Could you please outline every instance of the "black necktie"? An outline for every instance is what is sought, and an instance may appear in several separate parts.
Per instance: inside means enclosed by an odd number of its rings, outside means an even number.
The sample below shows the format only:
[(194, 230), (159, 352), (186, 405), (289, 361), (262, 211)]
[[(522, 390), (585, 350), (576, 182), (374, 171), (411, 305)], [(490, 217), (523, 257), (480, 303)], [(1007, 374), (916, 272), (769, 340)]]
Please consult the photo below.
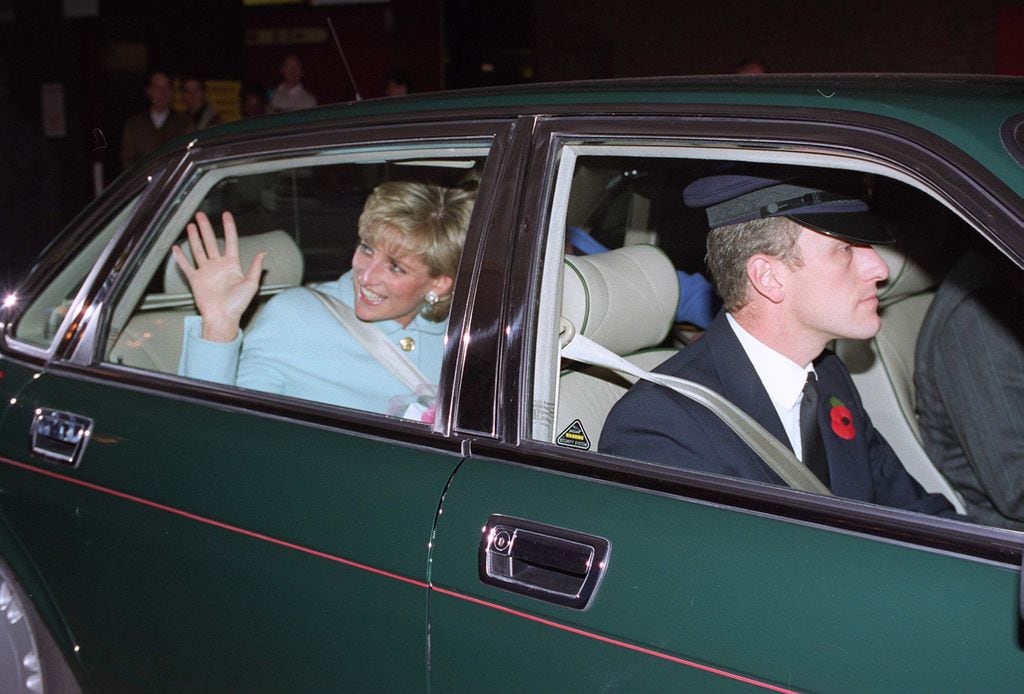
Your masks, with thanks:
[(819, 396), (816, 377), (814, 372), (809, 372), (804, 386), (799, 419), (802, 450), (802, 462), (824, 483), (826, 487), (830, 487), (830, 480), (823, 440), (818, 422), (818, 406)]

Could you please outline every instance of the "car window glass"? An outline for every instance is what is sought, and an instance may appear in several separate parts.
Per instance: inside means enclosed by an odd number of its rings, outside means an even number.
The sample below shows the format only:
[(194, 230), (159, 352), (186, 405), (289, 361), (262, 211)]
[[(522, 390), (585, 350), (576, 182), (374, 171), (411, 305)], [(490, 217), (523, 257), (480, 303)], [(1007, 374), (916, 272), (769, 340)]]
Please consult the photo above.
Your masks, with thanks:
[[(105, 359), (114, 364), (423, 421), (431, 421), (455, 274), (487, 149), (486, 142), (469, 145), (368, 149), (206, 168), (201, 172), (159, 232), (112, 314)], [(226, 259), (224, 213), (230, 211), (237, 234), (238, 257), (227, 271), (235, 279), (199, 294), (172, 254), (172, 245), (180, 248), (191, 273)], [(237, 300), (245, 310), (234, 319), (233, 340), (207, 334), (221, 308)], [(245, 275), (257, 254), (264, 254), (258, 282), (243, 299), (224, 288)], [(185, 230), (195, 223), (201, 241), (198, 262)], [(214, 253), (201, 233), (207, 222), (219, 245)], [(368, 217), (361, 237), (360, 220), (365, 208)]]
[[(709, 225), (704, 209), (685, 205), (683, 191), (696, 180), (726, 172), (817, 178), (837, 190), (856, 191), (898, 243), (875, 247), (889, 274), (877, 290), (882, 329), (873, 339), (839, 339), (831, 345), (855, 384), (854, 395), (825, 394), (829, 416), (821, 435), (846, 440), (876, 430), (897, 455), (899, 465), (927, 492), (941, 495), (960, 513), (996, 526), (1024, 530), (1024, 504), (1014, 500), (1024, 492), (1021, 469), (1008, 481), (1002, 464), (1024, 437), (1010, 417), (998, 424), (983, 420), (978, 404), (954, 407), (932, 406), (945, 398), (962, 404), (975, 397), (966, 384), (986, 379), (981, 362), (994, 359), (986, 350), (1016, 351), (1007, 364), (1024, 362), (1024, 326), (1009, 306), (1023, 295), (1021, 270), (990, 248), (972, 228), (939, 202), (892, 174), (836, 169), (834, 160), (821, 167), (780, 165), (690, 157), (682, 146), (673, 158), (671, 148), (603, 147), (562, 147), (552, 200), (542, 284), (533, 389), (532, 437), (568, 449), (606, 452), (601, 441), (609, 413), (637, 377), (557, 357), (562, 344), (578, 331), (648, 372), (699, 342), (721, 303), (704, 262)], [(939, 287), (956, 282), (955, 267), (979, 251), (999, 280), (970, 300), (978, 299), (951, 338), (925, 321)], [(746, 476), (712, 462), (722, 449), (713, 440), (705, 446), (708, 464), (691, 469), (765, 482), (768, 477)], [(985, 391), (1015, 411), (1020, 408), (1024, 385)], [(850, 397), (863, 400), (866, 422), (845, 420)], [(642, 453), (618, 451), (614, 454), (669, 466), (672, 462), (647, 460)], [(969, 357), (971, 340), (981, 340), (986, 352)], [(987, 474), (975, 467), (983, 458), (999, 470)], [(984, 292), (1003, 297), (993, 307), (983, 303)], [(653, 413), (636, 419), (641, 428), (658, 419)], [(907, 505), (909, 509), (937, 512), (934, 507)], [(996, 317), (995, 324), (985, 327), (983, 316)], [(915, 355), (923, 360), (915, 374)]]
[(16, 339), (41, 347), (51, 344), (89, 273), (115, 234), (129, 218), (134, 209), (137, 198), (133, 198), (121, 208), (105, 223), (85, 245), (82, 250), (70, 258), (65, 266), (34, 301), (28, 306), (13, 330)]

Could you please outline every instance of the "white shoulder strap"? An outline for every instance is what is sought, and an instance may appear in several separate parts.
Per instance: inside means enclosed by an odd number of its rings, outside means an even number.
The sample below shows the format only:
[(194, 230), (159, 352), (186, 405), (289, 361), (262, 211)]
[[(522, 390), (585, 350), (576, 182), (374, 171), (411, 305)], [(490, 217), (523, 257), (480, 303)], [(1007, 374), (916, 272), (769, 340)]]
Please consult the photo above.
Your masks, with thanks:
[(331, 314), (357, 339), (364, 348), (406, 386), (414, 393), (436, 395), (436, 385), (430, 383), (414, 364), (376, 326), (359, 320), (352, 308), (336, 298), (313, 288), (309, 288), (310, 292), (320, 300)]
[[(792, 488), (825, 495), (832, 495), (830, 491), (790, 450), (745, 412), (715, 391), (702, 385), (675, 377), (647, 372), (582, 335), (577, 333), (569, 336), (561, 351), (563, 357), (587, 364), (598, 366), (629, 374), (671, 389), (711, 410)], [(566, 328), (575, 333), (570, 324), (563, 320), (563, 335)]]

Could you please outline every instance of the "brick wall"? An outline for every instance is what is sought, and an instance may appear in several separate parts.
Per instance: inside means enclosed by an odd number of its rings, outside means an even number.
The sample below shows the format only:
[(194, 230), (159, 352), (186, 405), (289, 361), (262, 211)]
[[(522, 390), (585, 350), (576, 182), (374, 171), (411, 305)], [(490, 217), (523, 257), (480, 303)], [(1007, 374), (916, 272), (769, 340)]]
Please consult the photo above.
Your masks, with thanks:
[(994, 69), (996, 18), (999, 7), (1014, 3), (997, 0), (859, 0), (718, 0), (713, 4), (666, 0), (564, 0), (532, 3), (537, 80), (550, 80), (680, 74), (709, 74), (729, 72), (744, 58), (755, 55), (774, 72), (930, 72), (991, 73)]

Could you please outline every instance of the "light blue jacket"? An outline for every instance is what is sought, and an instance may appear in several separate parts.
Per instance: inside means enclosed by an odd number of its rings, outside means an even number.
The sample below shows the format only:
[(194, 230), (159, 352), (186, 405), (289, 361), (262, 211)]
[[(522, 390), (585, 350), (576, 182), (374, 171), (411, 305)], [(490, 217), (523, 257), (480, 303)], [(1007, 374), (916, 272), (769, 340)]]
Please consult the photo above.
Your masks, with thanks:
[[(204, 340), (201, 336), (201, 317), (187, 318), (179, 374), (188, 377), (379, 413), (403, 415), (416, 397), (346, 330), (309, 290), (294, 287), (272, 298), (257, 317), (251, 329), (243, 336), (241, 331), (233, 342), (221, 343)], [(374, 323), (397, 346), (404, 337), (412, 338), (415, 348), (404, 353), (432, 385), (438, 383), (447, 322), (431, 322), (418, 315), (405, 329), (396, 321), (382, 321)], [(334, 281), (317, 286), (319, 290), (335, 297), (351, 307), (355, 303), (351, 271)]]

